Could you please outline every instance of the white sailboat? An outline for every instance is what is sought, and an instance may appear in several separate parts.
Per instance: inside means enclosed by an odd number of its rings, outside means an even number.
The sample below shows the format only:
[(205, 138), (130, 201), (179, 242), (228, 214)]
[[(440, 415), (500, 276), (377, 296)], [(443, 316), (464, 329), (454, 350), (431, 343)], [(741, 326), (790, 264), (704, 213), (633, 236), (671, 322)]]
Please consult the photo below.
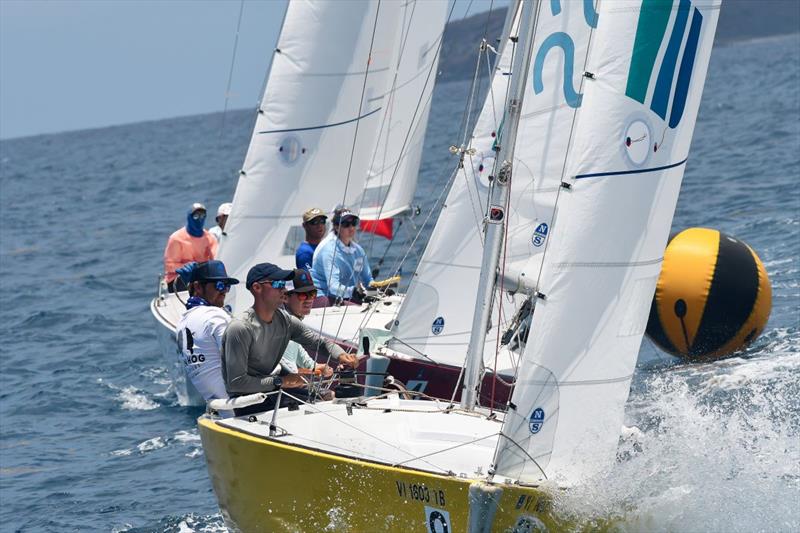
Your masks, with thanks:
[[(479, 286), (459, 287), (475, 296), (465, 372), (465, 388), (459, 405), (438, 401), (405, 401), (395, 395), (336, 403), (324, 402), (247, 418), (220, 419), (212, 414), (200, 418), (199, 427), (212, 482), (227, 526), (245, 531), (333, 529), (345, 531), (540, 531), (582, 527), (560, 520), (550, 505), (554, 490), (587, 481), (614, 461), (628, 393), (688, 155), (718, 17), (719, 0), (628, 0), (572, 2), (519, 1), (518, 46), (512, 64), (511, 89), (503, 107), (503, 127), (487, 206)], [(498, 350), (485, 339), (492, 330), (491, 309), (497, 284), (505, 284), (509, 253), (506, 230), (519, 163), (524, 101), (544, 95), (547, 84), (536, 84), (540, 56), (566, 69), (575, 68), (580, 82), (567, 91), (570, 76), (560, 84), (562, 103), (542, 112), (555, 115), (568, 106), (572, 115), (549, 229), (535, 283), (525, 285), (536, 302), (516, 378), (516, 386), (504, 414), (478, 407), (480, 378), (487, 349)], [(590, 29), (583, 63), (574, 62), (575, 40), (569, 31), (548, 33), (549, 23), (558, 18), (583, 21)], [(549, 51), (560, 47), (557, 60)], [(534, 233), (538, 219), (528, 225)], [(530, 161), (529, 168), (544, 164)]]
[[(397, 2), (352, 0), (336, 2), (289, 2), (251, 140), (240, 176), (218, 255), (233, 276), (243, 280), (252, 264), (269, 261), (286, 267), (294, 266), (294, 252), (304, 237), (299, 215), (310, 207), (342, 203), (362, 209), (364, 218), (370, 220), (392, 217), (408, 209), (415, 186), (420, 159), (420, 147), (425, 131), (441, 41), (448, 10), (446, 1), (421, 1)], [(162, 292), (150, 305), (157, 322), (159, 341), (170, 368), (181, 404), (198, 405), (204, 404), (185, 377), (175, 352), (174, 329), (184, 309), (182, 295)], [(347, 312), (339, 308), (313, 312), (308, 324), (334, 337), (354, 339), (364, 317), (348, 316), (344, 327), (336, 320)], [(242, 285), (234, 286), (226, 301), (238, 312), (250, 306), (253, 299)], [(385, 325), (400, 298), (388, 298), (379, 313), (370, 313), (372, 323)]]

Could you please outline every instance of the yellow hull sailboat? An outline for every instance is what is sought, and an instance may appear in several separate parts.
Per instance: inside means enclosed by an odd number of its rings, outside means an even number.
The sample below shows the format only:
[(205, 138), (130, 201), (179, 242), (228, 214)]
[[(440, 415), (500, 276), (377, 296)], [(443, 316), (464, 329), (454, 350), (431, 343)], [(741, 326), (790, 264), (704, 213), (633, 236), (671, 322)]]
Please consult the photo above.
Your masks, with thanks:
[[(502, 421), (448, 409), (438, 403), (394, 398), (370, 400), (363, 405), (321, 403), (294, 411), (280, 410), (275, 418), (282, 434), (269, 435), (272, 413), (257, 416), (254, 422), (205, 416), (198, 423), (212, 483), (226, 524), (234, 531), (429, 531), (438, 532), (471, 531), (470, 521), (492, 525), (487, 531), (529, 531), (573, 529), (575, 525), (557, 521), (551, 511), (551, 493), (538, 487), (511, 483), (487, 483), (478, 465), (490, 463)], [(409, 457), (402, 444), (413, 441), (420, 455)], [(310, 425), (314, 432), (302, 438), (292, 431), (307, 431)], [(435, 432), (416, 429), (436, 427)]]
[[(616, 456), (625, 407), (687, 160), (720, 7), (720, 0), (628, 0), (571, 2), (518, 0), (509, 7), (492, 88), (472, 136), (450, 150), (461, 157), (457, 176), (401, 309), (374, 354), (394, 356), (409, 347), (424, 356), (424, 350), (462, 350), (457, 339), (468, 335), (460, 403), (401, 399), (395, 395), (305, 404), (251, 417), (220, 418), (212, 413), (200, 418), (200, 431), (212, 482), (228, 527), (244, 531), (335, 531), (522, 532), (582, 529), (583, 524), (559, 520), (550, 502), (560, 488), (578, 485), (606, 470)], [(486, 361), (514, 352), (514, 392), (500, 414), (477, 406)], [(289, 4), (301, 11), (315, 2)], [(345, 4), (320, 2), (330, 10)], [(474, 207), (484, 208), (476, 220)]]

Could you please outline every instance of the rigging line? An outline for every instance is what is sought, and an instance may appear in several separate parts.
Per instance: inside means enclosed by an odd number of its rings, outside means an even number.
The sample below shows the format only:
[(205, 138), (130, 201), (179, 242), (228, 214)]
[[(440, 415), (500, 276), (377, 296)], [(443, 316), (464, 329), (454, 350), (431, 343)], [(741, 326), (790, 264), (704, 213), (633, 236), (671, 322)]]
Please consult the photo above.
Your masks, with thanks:
[[(562, 166), (561, 181), (564, 180), (566, 169), (573, 143), (576, 124), (581, 107), (577, 107), (573, 113), (568, 139), (567, 145)], [(537, 292), (541, 287), (542, 275), (546, 258), (549, 250), (552, 239), (547, 239), (542, 252), (542, 260), (536, 282)], [(585, 58), (584, 57), (583, 71), (587, 71), (588, 60), (592, 49), (593, 39), (595, 28), (590, 27)], [(558, 207), (563, 187), (559, 187), (556, 193), (554, 204), (553, 218), (551, 220), (551, 231), (556, 225), (558, 213)], [(585, 76), (581, 76), (581, 81), (579, 90), (583, 95), (583, 88), (586, 80)], [(531, 317), (531, 325), (536, 311), (534, 306)], [(595, 1), (595, 13), (599, 4), (599, 0)], [(515, 382), (517, 377), (515, 373)], [(541, 9), (541, 2), (539, 6)]]
[(224, 131), (225, 123), (228, 107), (233, 74), (238, 46), (239, 34), (241, 25), (244, 6), (244, 0), (240, 0), (240, 5), (236, 30), (233, 49), (227, 84), (226, 88), (224, 106), (218, 141), (221, 141)]
[[(417, 101), (414, 112), (412, 115), (409, 127), (407, 131), (399, 153), (398, 163), (396, 164), (390, 180), (389, 189), (394, 182), (399, 170), (402, 159), (410, 138), (412, 131), (416, 129), (414, 125), (420, 110), (420, 105), (423, 100), (423, 96), (431, 79), (431, 74), (437, 61), (431, 61), (425, 81), (419, 98)], [(434, 58), (439, 56), (444, 39), (444, 29), (439, 37)], [(445, 27), (451, 20), (457, 1), (454, 1), (451, 7), (445, 22)], [(383, 205), (380, 206), (378, 218), (382, 212)], [(433, 91), (431, 91), (427, 101), (431, 100)]]
[[(396, 273), (405, 261), (407, 258), (410, 251), (418, 239), (420, 234), (427, 224), (427, 223), (436, 207), (440, 202), (444, 192), (449, 190), (458, 171), (457, 167), (452, 174), (446, 186), (441, 191), (439, 196), (432, 206), (431, 209), (425, 219), (402, 259), (397, 263), (396, 263), (391, 272)], [(483, 52), (483, 50), (479, 50), (478, 58), (476, 61), (476, 67), (471, 86), (470, 93), (464, 113), (465, 117), (470, 108), (474, 105), (475, 97), (475, 86), (477, 82), (480, 63), (480, 56)], [(462, 138), (466, 139), (467, 129), (463, 121), (459, 129), (464, 131), (463, 132)], [(448, 16), (448, 23), (449, 21), (456, 3), (454, 2), (449, 15)], [(463, 167), (463, 158), (460, 163)], [(404, 149), (405, 147), (405, 141), (404, 143)], [(415, 269), (413, 275), (417, 269)], [(408, 135), (406, 139), (407, 142)]]
[(443, 449), (417, 456), (407, 460), (392, 464), (393, 468), (402, 465), (415, 460), (420, 460), (436, 455), (447, 452), (485, 440), (500, 435), (500, 431), (483, 437), (479, 437), (470, 441), (457, 444)]
[[(367, 62), (364, 75), (359, 102), (358, 116), (362, 116), (362, 113), (367, 82), (369, 76), (377, 26), (380, 14), (381, 0), (377, 1), (375, 18), (373, 24), (372, 33), (367, 58)], [(346, 177), (343, 193), (342, 204), (346, 201), (350, 177), (358, 135), (360, 120), (356, 123)], [(332, 276), (338, 250), (338, 242), (335, 242), (330, 271), (328, 275), (329, 280)], [(343, 324), (346, 313), (346, 309), (343, 313), (337, 329), (336, 338), (338, 338), (339, 333)], [(325, 306), (320, 324), (320, 332), (324, 326), (327, 307)], [(317, 342), (316, 352), (318, 352), (322, 339), (320, 336)], [(330, 352), (327, 358), (326, 365), (329, 365), (331, 358)], [(335, 235), (334, 239), (338, 240), (338, 235)], [(314, 382), (314, 375), (310, 381)]]
[(407, 347), (415, 351), (424, 358), (432, 363), (436, 366), (440, 366), (440, 364), (424, 353), (417, 349), (412, 346), (401, 339), (393, 335), (393, 340), (394, 340)]
[[(535, 459), (528, 453), (526, 449), (516, 442), (516, 441), (505, 434), (500, 430), (499, 436), (504, 438), (509, 441), (513, 444), (528, 457), (533, 464), (534, 463), (547, 481), (548, 477), (543, 469)], [(517, 481), (520, 481), (519, 477)], [(498, 444), (499, 447), (499, 441)]]

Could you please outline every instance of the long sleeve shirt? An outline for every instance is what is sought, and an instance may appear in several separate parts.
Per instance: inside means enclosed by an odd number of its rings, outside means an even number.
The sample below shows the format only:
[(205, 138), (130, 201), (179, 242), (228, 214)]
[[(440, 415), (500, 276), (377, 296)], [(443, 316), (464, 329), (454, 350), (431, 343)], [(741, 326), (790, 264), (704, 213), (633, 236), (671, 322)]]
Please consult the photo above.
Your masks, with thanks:
[(291, 339), (310, 351), (315, 351), (336, 360), (345, 352), (340, 347), (311, 330), (299, 320), (281, 309), (275, 311), (272, 321), (268, 323), (261, 320), (252, 308), (248, 308), (240, 318), (234, 318), (226, 329), (223, 340), (222, 367), (227, 392), (232, 396), (275, 390), (274, 377), (270, 374), (278, 364)]
[(297, 373), (299, 368), (308, 369), (313, 369), (316, 365), (315, 361), (308, 354), (305, 349), (294, 341), (290, 341), (280, 361), (280, 365), (285, 372), (290, 373)]
[(164, 254), (164, 269), (166, 282), (170, 283), (177, 277), (176, 269), (191, 261), (202, 262), (212, 260), (216, 254), (218, 245), (217, 241), (207, 230), (203, 230), (203, 236), (199, 237), (191, 236), (183, 226), (170, 235)]
[(320, 243), (315, 252), (311, 273), (315, 285), (324, 295), (334, 299), (339, 298), (346, 299), (351, 298), (355, 287), (359, 282), (366, 287), (373, 280), (368, 260), (363, 249), (358, 243), (352, 242), (347, 247), (338, 237)]

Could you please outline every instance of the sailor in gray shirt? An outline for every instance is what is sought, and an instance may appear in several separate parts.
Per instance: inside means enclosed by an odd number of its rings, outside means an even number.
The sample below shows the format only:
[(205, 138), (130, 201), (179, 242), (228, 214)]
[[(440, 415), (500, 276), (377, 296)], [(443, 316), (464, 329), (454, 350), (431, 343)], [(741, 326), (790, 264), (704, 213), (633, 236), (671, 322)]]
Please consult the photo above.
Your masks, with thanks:
[[(334, 343), (323, 338), (281, 308), (285, 302), (287, 286), (294, 274), (292, 270), (284, 270), (271, 263), (261, 263), (251, 268), (247, 275), (246, 286), (254, 296), (254, 306), (246, 310), (243, 315), (232, 320), (226, 329), (223, 340), (222, 361), (223, 376), (228, 394), (232, 397), (259, 392), (268, 392), (281, 388), (305, 387), (306, 381), (298, 374), (290, 374), (282, 376), (272, 374), (279, 362), (290, 340), (297, 342), (311, 352), (317, 352), (354, 369), (358, 364), (357, 355), (346, 353)], [(262, 403), (259, 409), (244, 408), (251, 412), (265, 411)], [(237, 408), (236, 415), (249, 414)]]

